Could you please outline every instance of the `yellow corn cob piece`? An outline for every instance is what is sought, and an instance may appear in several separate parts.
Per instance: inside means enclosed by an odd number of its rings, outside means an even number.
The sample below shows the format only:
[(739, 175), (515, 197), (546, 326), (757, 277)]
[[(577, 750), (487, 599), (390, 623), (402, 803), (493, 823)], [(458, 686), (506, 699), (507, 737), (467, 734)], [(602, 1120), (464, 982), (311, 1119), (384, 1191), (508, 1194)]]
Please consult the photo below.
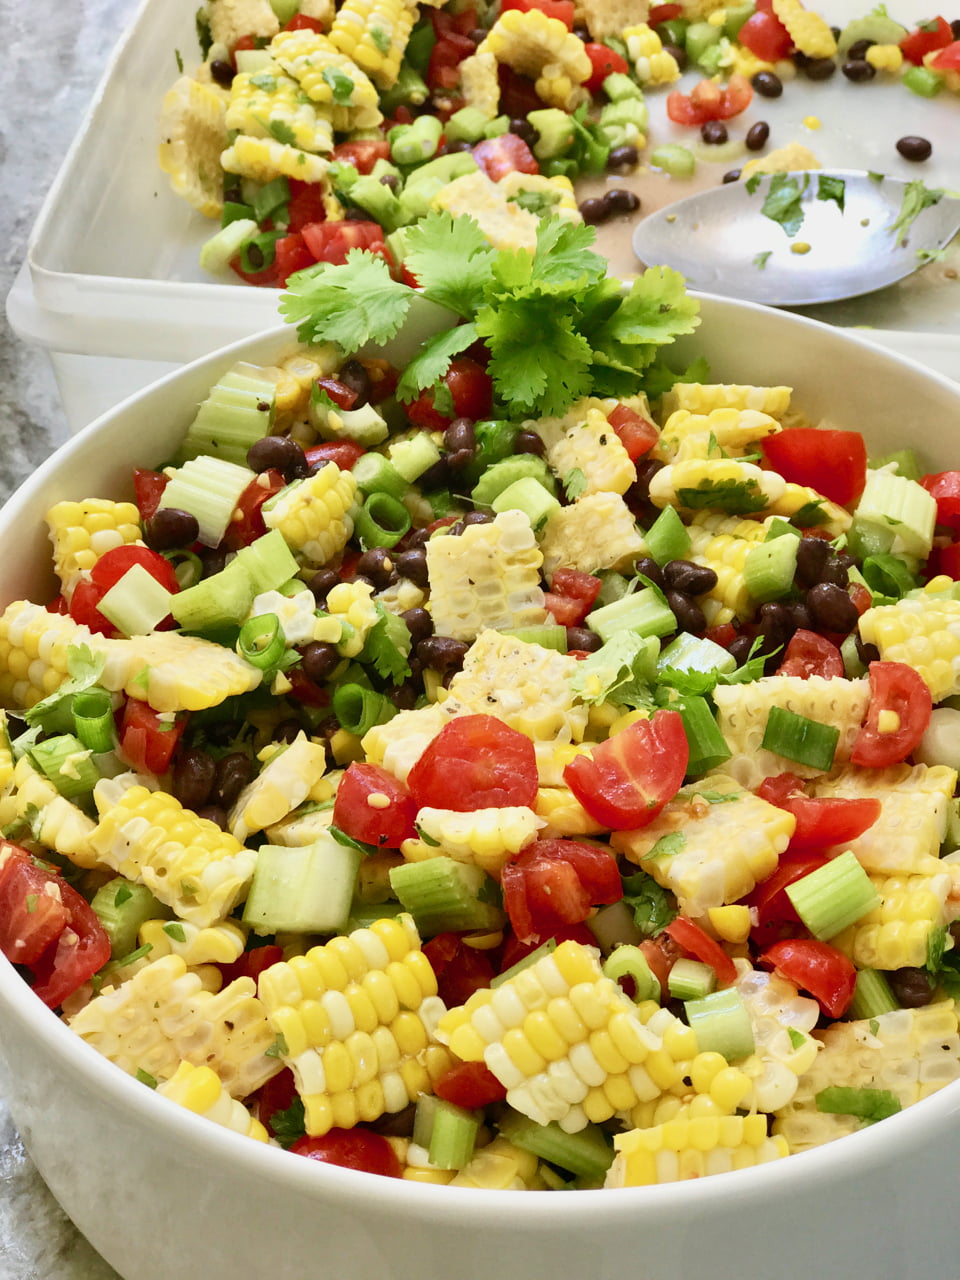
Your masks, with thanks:
[(476, 1187), (480, 1189), (513, 1189), (518, 1190), (533, 1189), (539, 1185), (539, 1160), (534, 1154), (516, 1146), (500, 1135), (478, 1151), (471, 1160), (452, 1180), (452, 1185), (463, 1185)]
[(851, 514), (840, 506), (832, 502), (810, 487), (787, 482), (782, 496), (775, 502), (771, 503), (767, 509), (769, 515), (789, 519), (804, 508), (814, 504), (817, 508), (816, 523), (818, 528), (823, 528), (835, 537), (848, 531), (852, 522)]
[(624, 494), (636, 480), (636, 469), (621, 441), (601, 410), (591, 407), (583, 418), (570, 424), (559, 437), (553, 440), (545, 440), (547, 461), (564, 482), (574, 473), (578, 473), (578, 497), (604, 492)]
[(784, 1137), (767, 1137), (766, 1117), (760, 1114), (747, 1116), (702, 1117), (694, 1119), (675, 1119), (649, 1129), (636, 1129), (613, 1136), (617, 1155), (607, 1175), (605, 1187), (642, 1186), (688, 1180), (726, 1171), (751, 1167), (785, 1157), (790, 1150)]
[(73, 1031), (131, 1076), (141, 1071), (158, 1080), (171, 1079), (182, 1060), (213, 1069), (232, 1097), (245, 1098), (278, 1072), (283, 1064), (275, 1057), (265, 1056), (276, 1038), (250, 978), (238, 978), (216, 993), (204, 989), (200, 975), (189, 971), (183, 958), (170, 954), (147, 964), (119, 987), (106, 987), (67, 1023)]
[(548, 618), (538, 574), (543, 560), (527, 516), (517, 509), (500, 512), (491, 523), (467, 526), (461, 535), (430, 538), (425, 547), (430, 587), (430, 609), (436, 634), (472, 641), (484, 628), (518, 628), (542, 624)]
[(269, 529), (279, 528), (290, 548), (300, 553), (308, 564), (323, 565), (334, 555), (343, 549), (353, 532), (353, 509), (357, 491), (356, 481), (350, 471), (341, 471), (334, 462), (329, 462), (313, 475), (290, 487), (269, 510), (264, 512), (264, 521)]
[(476, 53), (467, 57), (459, 64), (460, 80), (460, 88), (466, 105), (481, 111), (489, 119), (494, 119), (498, 113), (500, 92), (497, 70), (497, 60), (490, 51)]
[(420, 808), (417, 817), (418, 828), (427, 841), (436, 841), (436, 853), (479, 866), (489, 874), (496, 876), (509, 857), (517, 853), (535, 839), (542, 822), (531, 809), (524, 806), (510, 806), (502, 808), (483, 808), (467, 812), (430, 807)]
[(388, 89), (395, 84), (416, 14), (415, 8), (401, 0), (346, 0), (339, 8), (329, 32), (329, 40), (338, 50), (366, 72), (381, 90)]
[(779, 420), (786, 414), (790, 407), (792, 388), (785, 386), (766, 387), (734, 384), (706, 384), (677, 382), (661, 399), (661, 414), (665, 417), (680, 409), (685, 409), (694, 414), (708, 414), (717, 409), (754, 410)]
[(289, 745), (278, 750), (267, 760), (260, 772), (243, 790), (229, 813), (228, 828), (240, 845), (252, 834), (280, 821), (300, 805), (326, 772), (326, 747), (309, 740), (302, 731)]
[(737, 988), (750, 1018), (755, 1044), (755, 1052), (737, 1064), (750, 1081), (750, 1088), (738, 1105), (743, 1109), (774, 1113), (788, 1104), (797, 1091), (799, 1077), (810, 1069), (820, 1048), (819, 1042), (811, 1035), (821, 1014), (816, 1000), (800, 996), (793, 984), (773, 974), (752, 969), (747, 961), (737, 959), (735, 963), (738, 970)]
[(436, 977), (421, 949), (413, 920), (407, 915), (381, 920), (266, 969), (259, 977), (259, 992), (279, 1039), (285, 1064), (292, 1068), (305, 1109), (307, 1134), (324, 1134), (332, 1127), (351, 1127), (403, 1109), (422, 1091), (430, 1091), (430, 1054), (435, 1068), (451, 1059), (436, 1043), (433, 1030), (444, 1008), (437, 995)]
[(545, 838), (557, 838), (571, 836), (600, 834), (606, 829), (590, 816), (579, 801), (566, 786), (539, 786), (534, 811), (545, 823), (540, 835)]
[(345, 56), (328, 37), (306, 30), (279, 33), (271, 43), (270, 54), (286, 73), (298, 81), (309, 98), (330, 111), (335, 130), (376, 127), (382, 119), (376, 87), (361, 67), (349, 57)]
[(576, 0), (574, 13), (575, 23), (587, 27), (593, 40), (600, 41), (611, 35), (619, 38), (623, 29), (633, 23), (646, 20), (650, 7), (646, 0)]
[(837, 51), (837, 43), (829, 24), (818, 14), (805, 8), (799, 0), (773, 0), (773, 12), (787, 30), (798, 51), (810, 58), (832, 58)]
[(518, 171), (511, 171), (500, 179), (497, 186), (510, 202), (514, 202), (525, 193), (534, 193), (543, 198), (543, 203), (552, 202), (550, 208), (545, 210), (544, 215), (549, 214), (570, 223), (583, 223), (572, 181), (563, 175), (549, 176), (538, 174), (529, 174)]
[(89, 841), (96, 825), (81, 809), (59, 794), (54, 784), (31, 765), (29, 757), (24, 755), (12, 770), (11, 779), (15, 788), (13, 795), (15, 817), (30, 825), (33, 836), (42, 845), (67, 857), (77, 866), (91, 868), (97, 865), (98, 858)]
[(863, 834), (847, 844), (870, 874), (891, 875), (932, 875), (944, 869), (939, 859), (940, 846), (946, 835), (949, 810), (957, 782), (957, 772), (950, 767), (901, 764), (882, 769), (849, 767), (828, 778), (819, 779), (810, 789), (815, 796), (849, 798), (876, 797), (882, 804), (880, 816)]
[(211, 85), (206, 85), (187, 76), (180, 76), (163, 99), (160, 122), (161, 140), (158, 153), (160, 167), (169, 177), (173, 190), (206, 217), (219, 218), (223, 208), (221, 154), (227, 143), (224, 95)]
[(749, 160), (742, 167), (740, 180), (745, 181), (756, 173), (767, 173), (816, 170), (822, 167), (814, 153), (800, 143), (792, 142), (786, 146), (767, 153), (765, 156)]
[(332, 22), (335, 15), (335, 9), (334, 0), (299, 0), (297, 12), (304, 16), (313, 18), (328, 27)]
[(243, 954), (246, 943), (246, 933), (234, 924), (228, 922), (202, 928), (188, 922), (157, 919), (145, 922), (140, 928), (138, 935), (139, 946), (150, 946), (150, 958), (154, 960), (169, 954), (179, 955), (189, 966), (204, 964), (232, 964)]
[(219, 160), (223, 170), (264, 184), (281, 176), (319, 185), (324, 181), (328, 166), (327, 161), (298, 148), (280, 142), (275, 139), (238, 135), (230, 147), (224, 150)]
[(900, 662), (914, 667), (928, 685), (935, 703), (960, 692), (960, 601), (904, 598), (895, 604), (875, 607), (866, 611), (860, 618), (860, 633), (864, 642), (877, 645), (882, 660)]
[(274, 138), (306, 152), (330, 152), (333, 148), (333, 130), (330, 120), (319, 114), (314, 104), (304, 96), (298, 81), (284, 74), (278, 67), (253, 74), (245, 72), (235, 76), (230, 89), (230, 100), (226, 116), (227, 127), (242, 134), (260, 138)]
[(745, 620), (752, 616), (756, 604), (744, 583), (743, 566), (747, 555), (766, 535), (766, 526), (760, 521), (729, 516), (714, 512), (698, 512), (688, 526), (691, 546), (688, 558), (713, 570), (717, 575), (717, 584), (700, 600), (709, 626), (714, 626), (737, 619)]
[(269, 38), (277, 33), (280, 24), (269, 0), (212, 0), (207, 9), (212, 42), (232, 47), (244, 34)]
[(104, 499), (89, 499), (77, 502), (62, 501), (50, 508), (45, 517), (53, 545), (54, 569), (61, 581), (62, 593), (68, 601), (84, 571), (89, 571), (106, 551), (125, 545), (142, 545), (139, 512), (135, 504)]
[(275, 845), (284, 845), (290, 847), (300, 847), (312, 844), (322, 838), (332, 824), (332, 808), (324, 809), (315, 809), (309, 802), (303, 811), (295, 809), (286, 817), (265, 828), (268, 842)]
[(940, 874), (882, 877), (869, 877), (881, 899), (880, 904), (831, 940), (831, 944), (849, 956), (859, 968), (892, 970), (908, 966), (922, 968), (929, 962), (931, 942), (946, 922), (946, 902), (953, 883), (951, 875), (945, 872)]
[(834, 758), (835, 765), (846, 764), (869, 704), (869, 686), (866, 680), (825, 679), (816, 675), (807, 679), (772, 675), (747, 684), (716, 687), (713, 694), (718, 713), (718, 726), (733, 754), (732, 760), (724, 763), (724, 772), (736, 777), (742, 785), (754, 790), (768, 775), (789, 771), (805, 778), (816, 776), (820, 771), (810, 766), (786, 759), (761, 747), (770, 709), (776, 705), (797, 714), (838, 728), (840, 732)]
[(680, 68), (674, 57), (664, 49), (659, 36), (647, 23), (627, 26), (622, 32), (621, 38), (626, 45), (628, 55), (639, 83), (644, 87), (654, 87), (673, 83), (680, 78)]
[(373, 727), (363, 736), (361, 744), (366, 759), (372, 763), (380, 764), (395, 777), (403, 781), (426, 747), (440, 731), (450, 717), (439, 705), (433, 704), (424, 707), (400, 712), (385, 723)]
[(445, 185), (434, 198), (432, 203), (434, 208), (447, 211), (454, 216), (470, 216), (475, 220), (488, 241), (497, 249), (535, 249), (539, 220), (537, 216), (507, 198), (506, 193), (480, 169), (459, 177)]
[(408, 609), (423, 606), (426, 600), (426, 592), (419, 587), (409, 579), (402, 577), (385, 589), (376, 593), (375, 600), (388, 612), (399, 615)]
[[(616, 831), (611, 838), (611, 846), (675, 893), (682, 911), (691, 916), (700, 916), (709, 909), (738, 901), (775, 870), (780, 855), (786, 848), (797, 824), (793, 815), (740, 788), (730, 779), (715, 775), (682, 790), (647, 827), (633, 831)], [(714, 799), (721, 795), (731, 799)]]
[(786, 483), (779, 474), (736, 459), (710, 458), (681, 461), (665, 466), (653, 476), (648, 490), (651, 503), (662, 508), (671, 504), (683, 510), (711, 509), (733, 514), (744, 514), (765, 511), (782, 496)]
[(569, 684), (577, 668), (577, 659), (491, 630), (484, 630), (465, 655), (462, 669), (451, 680), (447, 697), (442, 704), (445, 714), (491, 714), (537, 741), (553, 745), (580, 741), (586, 728), (587, 708), (577, 702)]
[(587, 100), (587, 92), (583, 85), (591, 75), (591, 66), (581, 40), (572, 34), (560, 20), (548, 17), (541, 10), (507, 10), (498, 18), (478, 51), (492, 53), (499, 62), (534, 81), (537, 94), (547, 105), (571, 111)]
[(804, 1150), (857, 1130), (862, 1122), (854, 1116), (819, 1112), (815, 1096), (823, 1089), (837, 1086), (891, 1091), (905, 1108), (960, 1077), (960, 1038), (957, 1033), (957, 1008), (951, 1000), (913, 1009), (899, 1009), (868, 1020), (836, 1023), (814, 1034), (823, 1046), (811, 1068), (801, 1078), (794, 1100), (778, 1114), (773, 1130), (786, 1138), (792, 1152)]
[(685, 409), (678, 409), (671, 413), (662, 427), (660, 439), (653, 452), (658, 459), (665, 461), (682, 461), (688, 459), (733, 456), (739, 451), (757, 452), (751, 446), (770, 435), (778, 433), (781, 429), (776, 419), (762, 411), (752, 409), (716, 408), (703, 413), (695, 413)]
[(101, 820), (88, 839), (99, 860), (129, 879), (144, 884), (161, 901), (174, 909), (179, 917), (202, 928), (221, 922), (246, 895), (256, 863), (256, 854), (208, 819), (202, 819), (183, 807), (172, 795), (138, 786), (128, 788), (113, 802), (109, 785), (101, 781), (93, 791)]
[(639, 557), (646, 554), (646, 545), (633, 517), (621, 495), (613, 493), (597, 493), (582, 498), (563, 508), (548, 520), (541, 538), (545, 573), (550, 580), (556, 569), (562, 566), (592, 573), (606, 569), (625, 570)]
[(268, 1133), (262, 1124), (248, 1112), (241, 1102), (230, 1097), (216, 1073), (208, 1066), (182, 1061), (172, 1077), (158, 1086), (157, 1093), (175, 1102), (179, 1105), (221, 1126), (263, 1142), (268, 1141)]

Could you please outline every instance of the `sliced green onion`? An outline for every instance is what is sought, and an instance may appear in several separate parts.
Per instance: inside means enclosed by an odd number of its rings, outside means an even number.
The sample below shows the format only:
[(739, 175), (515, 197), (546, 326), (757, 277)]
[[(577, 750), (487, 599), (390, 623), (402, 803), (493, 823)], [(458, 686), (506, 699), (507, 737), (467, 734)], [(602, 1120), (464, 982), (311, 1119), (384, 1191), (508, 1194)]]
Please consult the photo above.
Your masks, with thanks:
[(65, 799), (72, 800), (89, 795), (101, 776), (91, 758), (91, 753), (78, 738), (70, 734), (65, 734), (34, 744), (29, 753), (34, 763), (56, 788)]
[(786, 887), (786, 893), (802, 921), (814, 936), (821, 940), (832, 938), (878, 905), (881, 900), (872, 882), (852, 850), (847, 851)]
[(661, 996), (660, 983), (653, 973), (641, 949), (633, 945), (627, 944), (616, 947), (603, 964), (603, 974), (615, 982), (624, 977), (630, 977), (635, 984), (634, 999), (638, 1002), (652, 999), (659, 1003)]
[(708, 964), (681, 956), (675, 961), (670, 970), (668, 980), (668, 987), (671, 997), (682, 1000), (691, 1000), (703, 998), (714, 990), (716, 983), (716, 971)]
[(902, 73), (901, 81), (904, 86), (919, 96), (930, 98), (937, 96), (943, 88), (945, 83), (945, 78), (938, 73), (927, 67), (912, 65)]
[(748, 1056), (755, 1051), (755, 1041), (749, 1014), (736, 987), (729, 987), (696, 1000), (687, 1001), (684, 1006), (688, 1023), (696, 1032), (698, 1052), (718, 1052), (729, 1061), (736, 1061)]
[(163, 553), (170, 562), (172, 566), (181, 590), (189, 587), (200, 581), (203, 574), (203, 562), (196, 553), (184, 550)]
[(665, 144), (655, 149), (648, 157), (648, 163), (654, 167), (662, 169), (672, 177), (685, 178), (692, 176), (696, 167), (696, 158), (690, 150), (678, 144)]
[(901, 1109), (901, 1103), (893, 1092), (886, 1090), (840, 1086), (832, 1086), (822, 1090), (815, 1095), (817, 1109), (821, 1112), (852, 1115), (870, 1124), (898, 1113)]
[(838, 728), (808, 718), (780, 707), (772, 707), (769, 714), (761, 746), (788, 759), (826, 772), (831, 768), (840, 734)]
[(116, 740), (111, 697), (107, 691), (97, 686), (75, 693), (72, 700), (72, 710), (76, 734), (83, 746), (96, 753), (104, 753), (112, 750)]
[(238, 654), (252, 665), (264, 671), (276, 666), (286, 651), (287, 646), (278, 616), (272, 612), (250, 618), (241, 628), (236, 647)]
[(386, 493), (377, 491), (370, 494), (356, 516), (355, 525), (356, 533), (364, 547), (393, 547), (411, 526), (411, 517), (403, 503)]
[(862, 969), (857, 972), (854, 996), (847, 1013), (850, 1020), (865, 1020), (878, 1017), (900, 1007), (884, 974), (876, 969)]
[(698, 776), (730, 759), (732, 753), (705, 698), (694, 695), (689, 695), (670, 705), (680, 713), (689, 748), (687, 772), (691, 776)]
[(343, 728), (349, 732), (361, 736), (368, 732), (374, 725), (386, 722), (396, 713), (397, 708), (386, 696), (374, 690), (354, 683), (340, 685), (334, 693), (332, 705), (334, 713)]
[(518, 961), (508, 969), (493, 977), (490, 983), (490, 988), (495, 988), (508, 982), (520, 972), (553, 952), (557, 945), (556, 939), (551, 938)]
[(267, 231), (252, 237), (244, 243), (240, 253), (241, 269), (248, 274), (256, 274), (267, 269), (274, 264), (276, 241), (287, 233), (279, 231)]

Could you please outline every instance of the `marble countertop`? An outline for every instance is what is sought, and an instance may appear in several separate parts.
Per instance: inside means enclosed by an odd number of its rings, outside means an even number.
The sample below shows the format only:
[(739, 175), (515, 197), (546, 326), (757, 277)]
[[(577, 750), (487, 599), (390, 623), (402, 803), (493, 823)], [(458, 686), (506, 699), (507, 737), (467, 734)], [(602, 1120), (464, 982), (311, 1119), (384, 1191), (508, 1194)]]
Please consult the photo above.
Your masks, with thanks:
[[(6, 297), (25, 254), (27, 240), (43, 198), (74, 135), (110, 53), (137, 8), (137, 0), (76, 0), (70, 5), (51, 0), (33, 0), (28, 6), (13, 0), (0, 0), (0, 24), (7, 38), (5, 57), (7, 92), (0, 103), (0, 170), (7, 199), (0, 204), (0, 296)], [(100, 1258), (66, 1218), (36, 1172), (0, 1098), (0, 1280), (117, 1280), (116, 1273)], [(0, 320), (0, 499), (4, 499), (69, 433), (48, 359), (42, 350), (24, 345), (11, 333), (4, 312)]]

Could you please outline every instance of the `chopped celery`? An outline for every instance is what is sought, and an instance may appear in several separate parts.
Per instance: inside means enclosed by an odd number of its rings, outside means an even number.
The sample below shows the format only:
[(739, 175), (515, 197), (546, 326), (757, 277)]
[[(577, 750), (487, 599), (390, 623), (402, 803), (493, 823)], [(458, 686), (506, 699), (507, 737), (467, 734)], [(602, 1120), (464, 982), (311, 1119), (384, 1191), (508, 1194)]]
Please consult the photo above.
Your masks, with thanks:
[(504, 629), (501, 634), (513, 637), (526, 643), (537, 644), (544, 648), (551, 649), (561, 653), (566, 653), (568, 648), (566, 627), (559, 624), (544, 624), (514, 629)]
[(490, 504), (493, 511), (497, 513), (509, 510), (519, 510), (528, 518), (532, 528), (536, 531), (561, 509), (559, 501), (544, 486), (540, 481), (531, 475), (513, 482), (495, 497)]
[(158, 508), (175, 508), (187, 511), (197, 518), (199, 526), (198, 540), (206, 546), (215, 547), (221, 542), (241, 495), (255, 477), (250, 468), (210, 456), (201, 456), (186, 461), (169, 480), (163, 491)]
[(892, 531), (895, 536), (894, 550), (898, 546), (908, 553), (922, 559), (929, 555), (937, 516), (937, 504), (932, 495), (917, 482), (891, 472), (868, 470), (864, 489), (855, 512), (856, 521), (860, 524), (870, 523)]
[(698, 1052), (717, 1052), (732, 1062), (748, 1056), (755, 1051), (754, 1035), (749, 1014), (737, 989), (730, 987), (695, 1000), (686, 1001), (684, 1006), (688, 1023), (696, 1032)]
[(762, 603), (780, 599), (790, 592), (796, 572), (799, 538), (783, 536), (762, 542), (750, 549), (745, 558), (743, 566), (744, 585), (754, 600)]
[(716, 986), (716, 971), (708, 964), (684, 957), (678, 957), (671, 967), (668, 979), (669, 992), (672, 998), (682, 1000), (699, 999), (711, 993)]
[(575, 1133), (567, 1133), (554, 1122), (544, 1125), (514, 1111), (504, 1111), (499, 1123), (501, 1134), (515, 1145), (576, 1175), (596, 1181), (602, 1180), (614, 1159), (614, 1152), (608, 1136), (599, 1126), (591, 1124)]
[(730, 759), (732, 753), (718, 725), (710, 705), (703, 696), (687, 695), (671, 705), (681, 716), (689, 750), (687, 777), (697, 777)]
[(849, 849), (828, 863), (787, 886), (786, 892), (800, 919), (815, 937), (821, 940), (832, 938), (880, 904), (881, 900), (872, 882), (853, 851)]
[(477, 507), (488, 506), (515, 481), (526, 478), (534, 478), (552, 496), (556, 494), (556, 482), (546, 462), (534, 454), (523, 454), (513, 458), (507, 458), (493, 464), (487, 468), (471, 491), (471, 499)]
[(389, 876), (392, 889), (398, 899), (413, 916), (422, 935), (431, 936), (441, 932), (500, 928), (504, 919), (503, 911), (483, 898), (496, 889), (495, 883), (478, 867), (457, 862), (446, 856), (438, 856), (425, 861), (407, 863), (391, 869)]
[(876, 969), (859, 969), (857, 973), (853, 999), (846, 1014), (850, 1020), (863, 1020), (877, 1017), (900, 1007), (884, 974)]
[(256, 869), (243, 914), (243, 922), (259, 935), (282, 932), (305, 933), (334, 933), (342, 931), (349, 916), (362, 853), (358, 849), (340, 844), (329, 832), (324, 832), (310, 845), (295, 847), (261, 845), (258, 851)]
[(645, 540), (651, 556), (661, 567), (672, 560), (685, 558), (690, 548), (691, 540), (688, 530), (673, 506), (667, 506), (661, 512), (645, 536)]
[(508, 969), (493, 977), (490, 983), (491, 988), (496, 988), (513, 979), (518, 973), (552, 953), (556, 949), (557, 943), (555, 938), (551, 938), (523, 957)]
[(73, 734), (64, 734), (35, 743), (28, 752), (34, 764), (49, 780), (63, 797), (72, 801), (88, 796), (100, 778), (99, 772), (91, 757), (91, 753)]
[(606, 642), (620, 630), (631, 631), (642, 637), (662, 636), (675, 631), (677, 625), (676, 618), (655, 588), (644, 588), (591, 612), (585, 620), (585, 625), (596, 632)]
[(120, 875), (108, 881), (99, 888), (91, 901), (91, 905), (111, 943), (111, 958), (117, 960), (130, 954), (137, 946), (139, 928), (148, 920), (167, 919), (173, 916), (170, 908), (159, 902), (145, 885), (132, 882)]
[(177, 458), (183, 462), (205, 455), (242, 465), (251, 446), (269, 433), (273, 422), (276, 384), (253, 365), (240, 362), (220, 378), (201, 405), (183, 440)]
[(133, 564), (99, 600), (97, 607), (126, 637), (149, 635), (169, 613), (174, 595), (161, 584), (143, 565)]

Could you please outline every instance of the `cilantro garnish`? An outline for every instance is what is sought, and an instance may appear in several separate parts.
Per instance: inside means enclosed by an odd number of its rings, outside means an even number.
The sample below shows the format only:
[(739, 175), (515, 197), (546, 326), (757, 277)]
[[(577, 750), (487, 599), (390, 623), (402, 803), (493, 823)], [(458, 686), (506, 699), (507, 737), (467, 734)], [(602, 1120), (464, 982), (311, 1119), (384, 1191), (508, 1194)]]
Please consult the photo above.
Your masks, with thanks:
[(845, 180), (829, 175), (819, 175), (817, 181), (817, 201), (833, 201), (843, 213), (845, 206)]
[(255, 87), (262, 90), (268, 94), (273, 94), (277, 88), (277, 81), (276, 76), (268, 72), (261, 72), (250, 77), (249, 83)]
[(763, 269), (771, 255), (772, 251), (768, 250), (756, 255), (753, 260), (753, 264), (759, 269)]
[(581, 701), (591, 705), (609, 701), (634, 708), (653, 709), (654, 704), (651, 689), (656, 673), (655, 668), (657, 644), (628, 631), (619, 631), (599, 649), (580, 662), (571, 680), (571, 688)]
[(270, 134), (278, 141), (286, 145), (292, 146), (296, 145), (296, 137), (294, 131), (286, 122), (277, 120), (270, 120), (268, 127)]
[(322, 71), (322, 79), (331, 87), (334, 105), (351, 105), (355, 86), (354, 82), (349, 75), (335, 67), (329, 66)]
[(340, 828), (332, 824), (328, 829), (330, 836), (338, 843), (348, 848), (352, 848), (361, 852), (364, 856), (368, 856), (379, 851), (377, 846), (356, 840)]
[(581, 468), (572, 468), (562, 479), (563, 486), (566, 496), (570, 501), (574, 501), (583, 493), (587, 486), (587, 479)]
[(276, 1139), (285, 1150), (305, 1135), (305, 1114), (303, 1102), (299, 1097), (295, 1097), (287, 1109), (275, 1112), (269, 1117), (269, 1127)]
[(156, 1089), (159, 1082), (155, 1077), (142, 1068), (138, 1067), (135, 1074), (135, 1078), (140, 1082), (152, 1089)]
[(686, 846), (687, 838), (683, 831), (673, 831), (660, 837), (650, 849), (643, 855), (644, 859), (658, 859), (662, 857), (672, 857), (678, 854)]
[(715, 508), (731, 514), (745, 514), (762, 510), (766, 507), (767, 501), (755, 480), (706, 481), (693, 488), (680, 488), (676, 494), (679, 506), (694, 510)]
[(901, 246), (906, 243), (908, 231), (923, 210), (937, 204), (946, 193), (941, 189), (930, 189), (919, 179), (908, 183), (904, 191), (900, 209), (897, 217), (888, 229), (892, 233), (896, 234), (896, 246)]
[(70, 645), (67, 651), (67, 662), (69, 677), (51, 694), (23, 712), (23, 719), (30, 725), (46, 725), (50, 718), (57, 713), (66, 712), (68, 708), (67, 700), (75, 694), (86, 690), (96, 684), (106, 664), (106, 655), (101, 652), (93, 653), (86, 644)]
[(183, 943), (187, 942), (184, 928), (181, 922), (173, 921), (175, 922), (169, 922), (163, 925), (163, 932), (172, 939), (178, 942)]
[(633, 912), (635, 925), (645, 937), (651, 937), (657, 934), (677, 916), (677, 910), (671, 895), (648, 874), (641, 871), (623, 878), (624, 902)]
[(430, 847), (440, 847), (441, 842), (426, 833), (418, 822), (414, 823), (418, 837), (422, 842)]
[(391, 38), (389, 32), (379, 27), (370, 29), (369, 34), (375, 46), (380, 53), (385, 55), (389, 53), (391, 48)]
[(278, 1033), (274, 1041), (264, 1052), (266, 1057), (279, 1058), (286, 1056), (289, 1052), (287, 1043), (282, 1033)]
[(369, 631), (359, 658), (361, 662), (372, 663), (378, 674), (385, 679), (389, 678), (395, 684), (401, 683), (410, 673), (408, 659), (411, 648), (411, 638), (409, 629), (401, 618), (377, 605), (380, 619)]
[(775, 173), (771, 179), (761, 211), (763, 215), (780, 225), (789, 237), (796, 236), (804, 220), (802, 197), (809, 183), (809, 176), (805, 175), (802, 184), (795, 178), (785, 173)]
[(791, 1045), (795, 1049), (802, 1047), (806, 1041), (808, 1037), (803, 1033), (794, 1027), (788, 1027), (787, 1029)]
[(867, 1088), (857, 1088), (842, 1086), (832, 1086), (822, 1090), (814, 1096), (819, 1112), (851, 1115), (871, 1124), (895, 1114), (901, 1110), (901, 1103), (893, 1092), (886, 1090)]
[(133, 896), (132, 890), (128, 884), (121, 883), (118, 887), (114, 896), (114, 906), (119, 907)]
[(175, 48), (174, 52), (178, 73), (182, 75), (184, 71), (184, 61), (180, 50)]
[(946, 249), (933, 250), (927, 249), (921, 249), (916, 251), (916, 257), (919, 262), (926, 264), (936, 261), (941, 261), (945, 259), (946, 255)]

